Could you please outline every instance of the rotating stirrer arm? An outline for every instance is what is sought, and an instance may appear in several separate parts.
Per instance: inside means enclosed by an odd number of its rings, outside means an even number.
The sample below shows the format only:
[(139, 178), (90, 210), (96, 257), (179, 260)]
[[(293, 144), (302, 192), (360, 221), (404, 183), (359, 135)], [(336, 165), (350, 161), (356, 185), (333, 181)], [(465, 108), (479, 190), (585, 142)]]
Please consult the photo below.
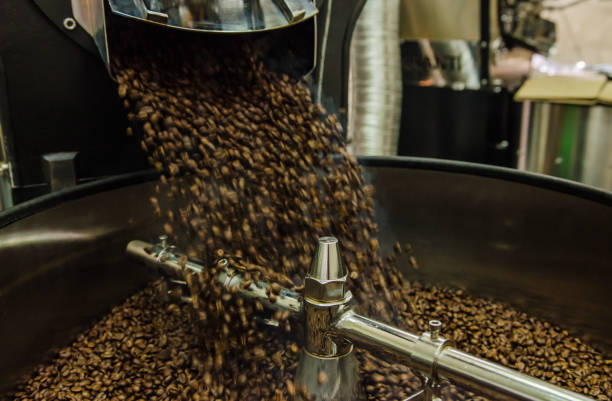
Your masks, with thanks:
[[(267, 283), (247, 281), (225, 258), (217, 262), (219, 268), (218, 280), (225, 288), (233, 290), (242, 297), (258, 301), (269, 309), (287, 311), (304, 321), (305, 333), (305, 348), (295, 380), (305, 387), (313, 400), (354, 401), (359, 393), (353, 346), (365, 348), (405, 364), (416, 371), (423, 377), (424, 388), (408, 399), (439, 400), (441, 386), (449, 382), (476, 393), (498, 400), (567, 401), (586, 401), (590, 398), (463, 352), (453, 347), (452, 342), (440, 336), (441, 322), (431, 321), (427, 332), (417, 335), (357, 314), (351, 306), (352, 294), (346, 288), (347, 273), (342, 263), (338, 241), (332, 237), (324, 237), (319, 240), (318, 249), (306, 278), (303, 298), (294, 291), (283, 289), (271, 299)], [(133, 240), (126, 247), (129, 255), (160, 270), (172, 286), (179, 287), (182, 300), (189, 301), (187, 283), (181, 279), (183, 269), (198, 273), (205, 269), (204, 265), (188, 260), (167, 243), (167, 239), (163, 235), (157, 245)], [(327, 370), (331, 385), (321, 388), (312, 378), (312, 369)]]

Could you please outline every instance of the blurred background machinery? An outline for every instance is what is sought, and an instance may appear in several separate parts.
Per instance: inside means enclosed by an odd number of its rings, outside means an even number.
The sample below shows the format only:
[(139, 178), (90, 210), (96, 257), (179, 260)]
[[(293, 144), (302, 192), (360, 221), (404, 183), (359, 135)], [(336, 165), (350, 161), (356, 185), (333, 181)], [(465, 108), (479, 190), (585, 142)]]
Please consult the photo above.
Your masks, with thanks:
[[(351, 132), (355, 135), (356, 153), (434, 157), (492, 164), (510, 167), (514, 165), (520, 122), (521, 107), (512, 101), (513, 91), (529, 71), (528, 56), (534, 51), (547, 54), (555, 42), (555, 25), (539, 16), (543, 7), (541, 1), (437, 0), (413, 0), (396, 2), (368, 1), (357, 25), (352, 47), (355, 87), (362, 88), (365, 74), (371, 80), (378, 75), (383, 77), (372, 88), (378, 88), (379, 99), (373, 100), (372, 90), (354, 93), (354, 113), (360, 121)], [(378, 17), (386, 33), (383, 40), (370, 34), (376, 12), (386, 15), (386, 20)], [(364, 48), (377, 52), (368, 59), (372, 67), (365, 73), (362, 64), (368, 64)], [(388, 103), (386, 114), (372, 112), (374, 103), (381, 105)], [(387, 129), (383, 132), (369, 133), (374, 125)], [(385, 45), (366, 47), (366, 40), (375, 41)], [(523, 62), (510, 62), (518, 53)], [(510, 51), (516, 47), (527, 49), (523, 51)]]
[[(212, 24), (199, 17), (203, 2), (60, 0), (4, 0), (0, 5), (0, 14), (5, 22), (0, 29), (0, 183), (2, 209), (55, 190), (112, 175), (146, 169), (147, 165), (136, 138), (125, 136), (126, 120), (107, 68), (109, 57), (105, 19), (117, 14), (186, 30), (235, 31), (264, 31), (287, 26), (283, 39), (305, 37), (307, 41), (294, 40), (299, 53), (311, 58), (313, 68), (307, 73), (317, 98), (329, 111), (338, 111), (347, 126), (351, 152), (358, 155), (411, 156), (459, 160), (529, 170), (563, 177), (610, 189), (609, 112), (608, 106), (574, 105), (559, 113), (563, 106), (546, 106), (548, 99), (522, 103), (514, 101), (515, 92), (534, 71), (533, 55), (554, 55), (556, 47), (563, 51), (561, 62), (585, 56), (584, 67), (606, 69), (606, 51), (598, 52), (595, 39), (582, 41), (571, 35), (574, 18), (568, 10), (583, 9), (582, 19), (594, 12), (585, 3), (602, 4), (598, 16), (612, 15), (612, 7), (603, 0), (315, 0), (290, 0), (226, 1), (215, 10), (217, 23)], [(572, 55), (569, 50), (582, 49), (582, 43), (589, 42), (589, 49)]]

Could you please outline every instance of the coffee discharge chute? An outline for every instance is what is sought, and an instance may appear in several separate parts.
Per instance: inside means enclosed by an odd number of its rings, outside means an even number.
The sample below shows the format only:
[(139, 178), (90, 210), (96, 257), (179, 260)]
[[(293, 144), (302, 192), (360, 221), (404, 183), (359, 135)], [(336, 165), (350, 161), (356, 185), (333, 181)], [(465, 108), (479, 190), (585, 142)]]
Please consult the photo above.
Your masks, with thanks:
[(109, 37), (112, 33), (107, 21), (113, 15), (131, 19), (135, 22), (143, 22), (160, 25), (173, 29), (221, 33), (245, 33), (278, 29), (311, 19), (317, 14), (317, 7), (309, 0), (265, 0), (261, 1), (245, 0), (72, 0), (72, 7), (74, 18), (93, 38), (104, 62), (108, 67), (110, 62)]

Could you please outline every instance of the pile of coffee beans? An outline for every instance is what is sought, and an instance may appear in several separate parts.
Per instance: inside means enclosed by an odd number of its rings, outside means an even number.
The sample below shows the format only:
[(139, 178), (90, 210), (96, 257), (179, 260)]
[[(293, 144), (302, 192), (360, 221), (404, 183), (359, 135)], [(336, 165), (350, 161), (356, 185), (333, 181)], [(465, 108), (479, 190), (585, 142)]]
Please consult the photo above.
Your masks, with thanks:
[[(299, 358), (300, 346), (294, 336), (283, 335), (283, 329), (261, 325), (244, 339), (247, 345), (241, 355), (226, 357), (221, 362), (211, 350), (202, 346), (203, 331), (193, 307), (162, 301), (157, 289), (152, 285), (118, 306), (70, 345), (61, 350), (50, 363), (39, 366), (31, 376), (13, 392), (0, 399), (27, 400), (288, 400), (299, 391), (293, 381)], [(444, 335), (455, 340), (459, 348), (600, 400), (610, 400), (612, 396), (612, 361), (562, 329), (491, 300), (472, 297), (460, 290), (422, 286), (417, 283), (407, 283), (401, 293), (409, 304), (404, 321), (406, 328), (416, 331), (425, 330), (429, 317), (436, 317), (446, 322)], [(403, 400), (419, 386), (419, 380), (403, 365), (382, 360), (366, 352), (358, 351), (364, 391), (368, 400)], [(450, 387), (443, 391), (446, 400), (483, 399)]]
[[(446, 324), (446, 336), (453, 338), (461, 349), (602, 400), (612, 400), (612, 361), (561, 329), (489, 300), (473, 298), (458, 290), (423, 286), (405, 281), (394, 264), (398, 254), (412, 250), (396, 243), (395, 254), (384, 260), (380, 255), (371, 187), (364, 183), (362, 168), (346, 152), (339, 118), (313, 102), (309, 88), (291, 73), (290, 63), (285, 63), (286, 72), (272, 69), (264, 63), (269, 47), (261, 38), (237, 38), (230, 42), (167, 33), (153, 40), (150, 35), (114, 43), (114, 71), (131, 126), (127, 135), (140, 135), (142, 148), (161, 175), (157, 196), (149, 201), (170, 239), (209, 267), (199, 274), (185, 272), (194, 305), (181, 306), (159, 302), (151, 287), (129, 299), (39, 370), (15, 394), (15, 399), (174, 400), (287, 400), (304, 391), (293, 383), (302, 329), (284, 313), (269, 314), (260, 304), (247, 302), (218, 284), (219, 260), (227, 259), (249, 280), (271, 282), (268, 298), (273, 303), (282, 286), (300, 292), (319, 236), (334, 235), (340, 240), (352, 290), (361, 313), (418, 333), (426, 329), (428, 320), (437, 318)], [(404, 400), (419, 386), (419, 380), (405, 367), (358, 350), (364, 397), (369, 400)], [(474, 398), (471, 394), (447, 389), (453, 399)], [(416, 268), (416, 259), (410, 253), (409, 262)], [(278, 327), (257, 323), (274, 321)]]
[(262, 330), (251, 334), (246, 340), (249, 348), (241, 357), (243, 363), (231, 369), (206, 349), (202, 347), (200, 327), (194, 321), (191, 306), (162, 302), (154, 285), (150, 286), (113, 309), (110, 313), (86, 332), (80, 335), (73, 344), (59, 351), (53, 362), (39, 367), (32, 378), (11, 395), (9, 399), (24, 400), (225, 400), (285, 400), (290, 391), (292, 372), (297, 365), (299, 349), (294, 341)]

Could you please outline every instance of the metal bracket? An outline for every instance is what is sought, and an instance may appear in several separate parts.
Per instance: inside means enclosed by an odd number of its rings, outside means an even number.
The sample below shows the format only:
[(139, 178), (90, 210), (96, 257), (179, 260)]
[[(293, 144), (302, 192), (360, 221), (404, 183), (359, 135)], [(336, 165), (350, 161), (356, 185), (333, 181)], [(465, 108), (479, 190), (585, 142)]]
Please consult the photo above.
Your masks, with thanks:
[(300, 1), (294, 0), (273, 0), (285, 16), (289, 24), (290, 23), (294, 23), (304, 18), (306, 14), (306, 10), (302, 7)]
[[(424, 370), (420, 369), (417, 372), (421, 378), (423, 383), (422, 389), (415, 393), (404, 401), (419, 401), (441, 401), (441, 389), (449, 383), (438, 376), (437, 369), (438, 355), (442, 352), (444, 348), (451, 345), (450, 341), (440, 337), (440, 332), (442, 328), (442, 323), (436, 319), (429, 322), (429, 331), (422, 334), (420, 338), (421, 341), (415, 346), (415, 353), (414, 357), (416, 362), (423, 362), (425, 366), (429, 366), (429, 368)], [(435, 348), (433, 359), (426, 355), (431, 353), (431, 348)], [(423, 355), (420, 355), (420, 347), (423, 347)], [(423, 360), (421, 361), (419, 356), (423, 356)]]
[(10, 167), (9, 163), (0, 160), (0, 211), (5, 210), (13, 206), (12, 192)]
[(56, 153), (46, 154), (42, 156), (43, 162), (43, 172), (46, 179), (50, 186), (52, 192), (76, 186), (76, 168), (75, 163), (78, 152), (60, 152)]
[(169, 18), (168, 14), (161, 11), (159, 11), (151, 10), (148, 5), (146, 1), (142, 1), (142, 7), (144, 8), (145, 14), (145, 18), (149, 21), (155, 22), (158, 23), (167, 24)]

